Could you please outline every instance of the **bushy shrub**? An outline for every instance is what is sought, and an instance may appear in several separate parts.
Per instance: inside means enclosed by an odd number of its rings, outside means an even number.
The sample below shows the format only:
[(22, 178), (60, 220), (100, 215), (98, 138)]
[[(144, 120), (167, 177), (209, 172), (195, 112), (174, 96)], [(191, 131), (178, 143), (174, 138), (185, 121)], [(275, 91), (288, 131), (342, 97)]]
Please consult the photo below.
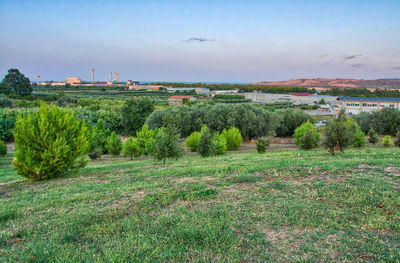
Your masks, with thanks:
[(155, 137), (158, 131), (157, 129), (153, 130), (152, 131), (146, 123), (141, 129), (142, 130), (137, 131), (136, 136), (137, 144), (142, 155), (143, 154), (150, 154), (152, 150), (152, 146), (154, 142)]
[(365, 134), (364, 133), (358, 125), (356, 126), (356, 130), (355, 137), (353, 143), (353, 147), (359, 148), (365, 146), (366, 142)]
[(131, 161), (133, 158), (133, 156), (138, 157), (141, 155), (141, 151), (140, 146), (137, 139), (136, 140), (132, 137), (129, 137), (125, 142), (123, 145), (123, 149), (122, 151), (125, 156), (130, 156)]
[(200, 140), (201, 133), (196, 131), (197, 132), (194, 132), (186, 139), (185, 144), (190, 150), (190, 151), (195, 152), (197, 151), (197, 146)]
[(283, 137), (292, 136), (294, 133), (295, 129), (299, 127), (304, 123), (308, 121), (312, 122), (310, 123), (315, 123), (316, 121), (314, 117), (301, 110), (296, 110), (286, 109), (288, 110), (279, 111), (278, 113), (281, 117), (281, 121), (280, 125), (276, 128), (276, 133), (278, 137)]
[(270, 143), (270, 139), (259, 138), (256, 142), (256, 146), (258, 154), (259, 153), (265, 153)]
[(34, 180), (39, 180), (48, 179), (61, 176), (70, 169), (80, 167), (86, 163), (83, 159), (87, 154), (89, 149), (89, 145), (87, 128), (84, 122), (77, 120), (72, 111), (66, 110), (62, 110), (53, 105), (42, 104), (37, 112), (33, 112), (25, 116), (21, 115), (18, 116), (14, 130), (15, 150), (13, 163), (18, 174)]
[(214, 154), (219, 155), (225, 154), (227, 149), (227, 142), (226, 137), (222, 134), (218, 133), (220, 132), (216, 132), (215, 131), (213, 140), (214, 148)]
[(342, 151), (347, 147), (351, 146), (355, 140), (355, 136), (357, 129), (357, 124), (352, 118), (348, 118), (345, 114), (345, 110), (342, 110), (337, 118), (329, 121), (325, 127), (324, 132), (324, 144), (331, 154), (334, 155), (336, 149)]
[(99, 158), (101, 157), (99, 156), (101, 156), (103, 152), (101, 148), (97, 147), (93, 148), (91, 148), (88, 154), (88, 155), (91, 160), (95, 160)]
[(207, 126), (203, 126), (201, 130), (201, 134), (199, 142), (197, 146), (197, 150), (202, 157), (205, 157), (210, 156), (214, 154), (214, 147), (213, 136)]
[(154, 111), (154, 104), (150, 99), (146, 98), (141, 98), (137, 99), (133, 98), (125, 101), (121, 111), (123, 128), (125, 133), (131, 135), (135, 135), (138, 130), (142, 127), (145, 122), (147, 117)]
[(382, 140), (382, 146), (386, 147), (390, 147), (392, 146), (392, 142), (389, 135), (386, 135)]
[(107, 145), (106, 145), (108, 152), (114, 156), (119, 156), (121, 152), (122, 148), (122, 142), (121, 140), (114, 131), (113, 131), (107, 141)]
[(240, 129), (234, 128), (236, 127), (232, 127), (228, 129), (230, 130), (223, 129), (222, 133), (225, 137), (227, 141), (227, 150), (235, 150), (239, 149), (240, 146), (243, 140), (243, 139), (239, 130)]
[(371, 128), (368, 133), (368, 140), (371, 144), (375, 145), (379, 140), (378, 136), (377, 135), (377, 134), (373, 128)]
[(90, 150), (91, 151), (97, 148), (101, 149), (102, 154), (103, 153), (107, 153), (107, 148), (106, 146), (109, 135), (110, 137), (111, 132), (110, 130), (106, 128), (105, 120), (99, 119), (94, 127), (93, 127), (91, 135)]
[(178, 144), (178, 135), (175, 130), (167, 130), (164, 126), (160, 129), (159, 129), (154, 141), (154, 150), (151, 152), (155, 160), (162, 160), (165, 166), (166, 158), (175, 158), (177, 159), (182, 156), (183, 149), (181, 145)]
[(308, 150), (314, 148), (318, 147), (320, 142), (320, 133), (318, 132), (316, 127), (309, 121), (305, 122), (307, 123), (304, 123), (299, 127), (295, 130), (293, 138), (294, 143), (302, 149)]
[(396, 135), (397, 138), (395, 142), (395, 146), (400, 147), (400, 130), (399, 130)]
[(0, 108), (11, 108), (12, 106), (12, 100), (8, 99), (6, 95), (2, 94), (0, 94)]
[(0, 156), (5, 156), (7, 153), (7, 147), (5, 143), (1, 140), (0, 141)]

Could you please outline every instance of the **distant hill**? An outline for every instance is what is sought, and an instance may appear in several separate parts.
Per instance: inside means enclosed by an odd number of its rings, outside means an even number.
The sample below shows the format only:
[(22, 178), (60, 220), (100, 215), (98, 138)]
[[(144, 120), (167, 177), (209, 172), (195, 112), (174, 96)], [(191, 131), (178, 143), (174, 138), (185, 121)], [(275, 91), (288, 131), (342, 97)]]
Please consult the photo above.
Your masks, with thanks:
[(278, 86), (293, 86), (316, 87), (326, 87), (349, 88), (375, 88), (400, 89), (400, 79), (388, 79), (368, 80), (346, 79), (337, 79), (317, 78), (312, 79), (296, 79), (284, 81), (265, 82), (261, 82), (253, 83), (255, 85)]

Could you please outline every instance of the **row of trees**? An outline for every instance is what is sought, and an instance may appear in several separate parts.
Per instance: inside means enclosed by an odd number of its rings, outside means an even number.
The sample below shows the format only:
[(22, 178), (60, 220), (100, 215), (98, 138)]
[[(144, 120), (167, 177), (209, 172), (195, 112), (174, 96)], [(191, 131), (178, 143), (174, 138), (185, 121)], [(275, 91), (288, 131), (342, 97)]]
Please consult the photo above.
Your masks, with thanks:
[(372, 128), (379, 134), (385, 134), (395, 136), (400, 129), (400, 110), (393, 108), (388, 108), (386, 107), (379, 111), (369, 112), (362, 112), (359, 114), (352, 117), (357, 121), (357, 122), (366, 135)]
[[(366, 138), (365, 134), (355, 120), (345, 115), (345, 111), (341, 111), (338, 117), (330, 121), (323, 130), (324, 136), (323, 144), (333, 156), (336, 150), (341, 151), (348, 147), (363, 147), (366, 143)], [(317, 128), (308, 121), (295, 130), (293, 138), (294, 143), (301, 148), (306, 150), (318, 147), (320, 145), (321, 135)], [(370, 143), (375, 144), (379, 141), (377, 134), (374, 129), (370, 129), (368, 133), (369, 141)], [(386, 135), (382, 141), (382, 146), (388, 147), (392, 145), (389, 135)], [(397, 139), (395, 143), (396, 146), (400, 147), (400, 129), (397, 133)]]
[(167, 124), (175, 126), (182, 137), (187, 137), (192, 133), (200, 130), (204, 124), (211, 130), (220, 132), (231, 127), (235, 127), (239, 129), (243, 137), (248, 140), (259, 137), (271, 135), (275, 133), (279, 136), (283, 137), (293, 135), (294, 130), (303, 123), (307, 121), (315, 122), (315, 119), (310, 115), (300, 110), (291, 110), (291, 109), (275, 112), (271, 112), (257, 105), (247, 104), (234, 105), (219, 104), (215, 105), (201, 105), (189, 107), (188, 106), (172, 107), (162, 110), (157, 110), (150, 114), (146, 121), (150, 128), (155, 129)]

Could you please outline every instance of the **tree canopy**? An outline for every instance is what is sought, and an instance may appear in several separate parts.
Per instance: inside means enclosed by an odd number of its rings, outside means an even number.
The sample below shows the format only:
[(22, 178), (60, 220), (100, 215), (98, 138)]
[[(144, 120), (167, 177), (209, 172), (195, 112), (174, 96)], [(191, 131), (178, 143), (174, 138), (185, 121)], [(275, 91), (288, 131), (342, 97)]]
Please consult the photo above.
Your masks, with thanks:
[(32, 87), (31, 87), (29, 78), (25, 77), (24, 74), (20, 73), (18, 69), (9, 69), (2, 82), (2, 87), (0, 90), (5, 93), (10, 94), (14, 94), (20, 96), (27, 96), (31, 95), (32, 91)]

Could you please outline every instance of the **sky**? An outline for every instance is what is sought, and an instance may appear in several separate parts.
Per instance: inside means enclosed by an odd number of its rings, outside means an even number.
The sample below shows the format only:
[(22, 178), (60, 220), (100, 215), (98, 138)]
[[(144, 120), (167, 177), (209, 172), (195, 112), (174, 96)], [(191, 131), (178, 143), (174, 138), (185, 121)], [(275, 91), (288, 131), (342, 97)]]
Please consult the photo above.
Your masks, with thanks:
[(17, 68), (31, 79), (40, 74), (40, 80), (62, 80), (74, 76), (87, 80), (91, 80), (91, 69), (95, 68), (95, 80), (110, 80), (110, 72), (119, 73), (121, 80), (207, 82), (250, 82), (284, 80), (300, 78), (355, 78), (359, 79), (400, 78), (400, 1), (338, 0), (315, 1), (311, 0), (227, 1), (190, 0), (182, 1), (141, 0), (121, 1), (97, 0), (79, 1), (75, 0), (41, 1), (0, 0), (0, 75), (4, 76), (9, 68)]

